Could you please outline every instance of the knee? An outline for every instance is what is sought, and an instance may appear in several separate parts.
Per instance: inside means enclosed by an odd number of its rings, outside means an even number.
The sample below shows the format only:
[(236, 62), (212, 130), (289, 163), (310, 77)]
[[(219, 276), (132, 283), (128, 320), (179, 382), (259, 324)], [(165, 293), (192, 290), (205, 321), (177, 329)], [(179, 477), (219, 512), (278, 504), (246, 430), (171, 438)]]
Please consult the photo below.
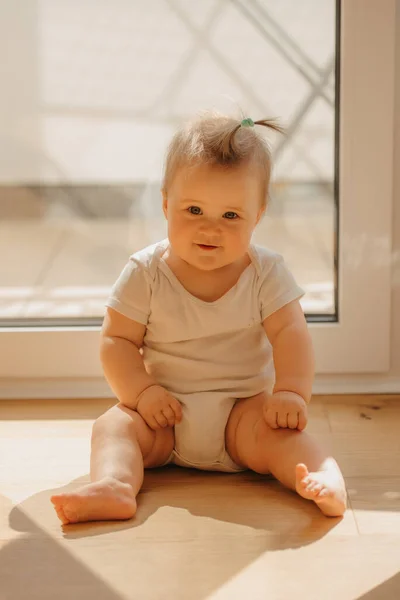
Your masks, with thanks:
[(132, 410), (119, 403), (97, 418), (93, 426), (92, 433), (91, 444), (101, 445), (110, 439), (127, 440), (137, 443), (141, 452), (145, 462), (144, 467), (157, 466), (165, 461), (172, 451), (174, 444), (174, 430), (170, 428), (153, 431), (138, 412)]
[(129, 433), (130, 435), (137, 434), (137, 431), (145, 425), (143, 418), (136, 412), (126, 407), (119, 402), (97, 418), (93, 424), (92, 433), (92, 439), (125, 432)]

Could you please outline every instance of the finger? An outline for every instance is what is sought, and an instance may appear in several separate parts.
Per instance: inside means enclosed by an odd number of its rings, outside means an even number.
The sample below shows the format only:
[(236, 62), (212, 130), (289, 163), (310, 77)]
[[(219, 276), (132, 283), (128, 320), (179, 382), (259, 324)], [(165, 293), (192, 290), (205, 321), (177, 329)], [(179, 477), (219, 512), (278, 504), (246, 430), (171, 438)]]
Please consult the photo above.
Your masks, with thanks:
[(298, 414), (298, 428), (300, 431), (304, 430), (307, 424), (307, 417), (306, 412), (302, 410)]
[(287, 428), (288, 426), (288, 414), (290, 413), (285, 413), (281, 411), (282, 412), (277, 413), (277, 423), (280, 428)]
[(175, 418), (176, 420), (175, 414), (171, 407), (168, 405), (164, 407), (163, 406), (162, 413), (165, 417), (167, 420), (169, 426), (172, 427), (175, 423)]
[(161, 428), (153, 416), (144, 416), (144, 415), (140, 413), (142, 417), (150, 428), (155, 431)]
[(298, 427), (298, 421), (299, 419), (298, 412), (290, 412), (288, 415), (288, 420), (287, 418), (288, 426), (291, 429), (297, 429)]
[(153, 415), (155, 420), (161, 428), (164, 428), (168, 426), (168, 422), (165, 416), (160, 412), (157, 413)]
[(182, 407), (179, 401), (175, 399), (172, 399), (169, 405), (174, 413), (177, 421), (180, 422), (182, 419)]
[(270, 428), (274, 429), (278, 429), (279, 427), (277, 423), (277, 413), (270, 411), (266, 411), (264, 415), (265, 416), (265, 420), (267, 424)]

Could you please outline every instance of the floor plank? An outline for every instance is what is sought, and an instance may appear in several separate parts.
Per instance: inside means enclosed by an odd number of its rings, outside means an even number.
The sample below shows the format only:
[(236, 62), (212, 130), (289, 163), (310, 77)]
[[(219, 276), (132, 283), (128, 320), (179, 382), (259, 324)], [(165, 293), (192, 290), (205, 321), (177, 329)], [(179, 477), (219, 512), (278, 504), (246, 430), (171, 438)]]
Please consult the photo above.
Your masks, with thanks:
[[(361, 534), (390, 534), (394, 532), (400, 533), (400, 477), (384, 477), (380, 478), (364, 477), (356, 477), (354, 478), (346, 478), (346, 482), (351, 506), (358, 529)], [(400, 548), (399, 550), (399, 561), (400, 559)]]

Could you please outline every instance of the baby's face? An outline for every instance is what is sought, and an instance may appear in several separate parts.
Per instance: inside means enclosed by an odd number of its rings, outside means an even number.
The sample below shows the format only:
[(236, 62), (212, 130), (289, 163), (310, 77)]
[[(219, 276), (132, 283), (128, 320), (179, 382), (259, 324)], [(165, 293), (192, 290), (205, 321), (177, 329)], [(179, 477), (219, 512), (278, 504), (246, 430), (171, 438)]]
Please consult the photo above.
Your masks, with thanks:
[(259, 174), (253, 169), (245, 168), (227, 169), (202, 165), (191, 169), (181, 169), (176, 175), (170, 187), (164, 195), (163, 207), (168, 223), (168, 235), (174, 253), (187, 263), (199, 269), (208, 271), (221, 268), (242, 258), (247, 252), (253, 231), (263, 212), (261, 197), (261, 184)]

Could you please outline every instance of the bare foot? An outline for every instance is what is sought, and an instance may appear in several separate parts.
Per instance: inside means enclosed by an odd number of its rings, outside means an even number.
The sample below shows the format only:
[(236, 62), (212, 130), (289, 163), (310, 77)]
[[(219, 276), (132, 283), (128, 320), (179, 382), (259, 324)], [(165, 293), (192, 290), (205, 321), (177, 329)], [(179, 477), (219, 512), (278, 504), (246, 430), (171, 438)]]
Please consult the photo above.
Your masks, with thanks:
[(135, 497), (131, 486), (110, 477), (93, 483), (88, 484), (70, 492), (55, 494), (50, 498), (59, 518), (63, 524), (74, 523), (85, 521), (110, 520), (121, 520), (133, 518), (137, 507)]
[(305, 499), (313, 500), (319, 507), (326, 516), (337, 517), (343, 515), (346, 509), (346, 493), (344, 483), (340, 475), (334, 470), (327, 469), (327, 470), (310, 473), (305, 464), (298, 464), (296, 467), (296, 491)]

